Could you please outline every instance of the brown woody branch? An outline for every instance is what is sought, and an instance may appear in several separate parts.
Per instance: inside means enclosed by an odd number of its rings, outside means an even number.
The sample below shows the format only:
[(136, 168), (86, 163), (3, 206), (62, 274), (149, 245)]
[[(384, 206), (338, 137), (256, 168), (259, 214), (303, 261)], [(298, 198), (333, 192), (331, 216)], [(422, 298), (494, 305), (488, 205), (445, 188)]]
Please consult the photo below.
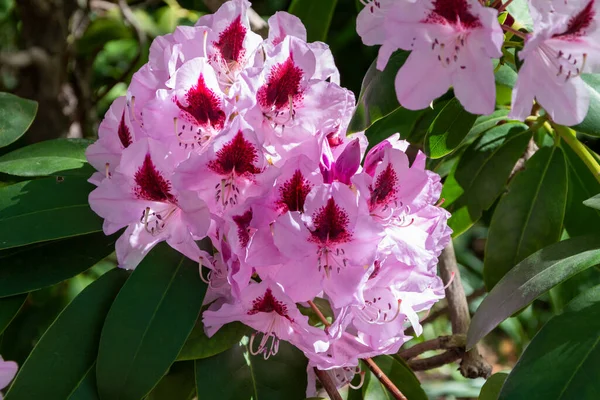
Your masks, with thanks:
[(337, 390), (337, 388), (335, 384), (329, 375), (326, 371), (319, 370), (318, 368), (314, 367), (315, 374), (320, 381), (323, 387), (329, 396), (331, 400), (342, 400), (341, 396)]
[(428, 351), (439, 350), (460, 349), (464, 350), (466, 342), (466, 335), (462, 334), (447, 336), (441, 336), (437, 338), (417, 344), (407, 349), (401, 351), (397, 353), (398, 356), (407, 361), (412, 359)]
[(427, 358), (423, 359), (414, 359), (407, 362), (408, 366), (414, 371), (422, 371), (427, 370), (434, 369), (461, 359), (464, 353), (464, 349), (454, 348), (447, 351), (441, 354)]
[[(450, 242), (446, 248), (442, 251), (439, 262), (439, 271), (442, 279), (448, 286), (445, 290), (449, 308), (449, 313), (452, 326), (452, 330), (454, 334), (466, 334), (471, 321), (466, 297), (463, 288), (452, 242)], [(478, 351), (477, 346), (471, 350), (463, 354), (460, 369), (462, 376), (473, 379), (479, 377), (489, 377), (491, 373), (491, 367), (481, 356)]]

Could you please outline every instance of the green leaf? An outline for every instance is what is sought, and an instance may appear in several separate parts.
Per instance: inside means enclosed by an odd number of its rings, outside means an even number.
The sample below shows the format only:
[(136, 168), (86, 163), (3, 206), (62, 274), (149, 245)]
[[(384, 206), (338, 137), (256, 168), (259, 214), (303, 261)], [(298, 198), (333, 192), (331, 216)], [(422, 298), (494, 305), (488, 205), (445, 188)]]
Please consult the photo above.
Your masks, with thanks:
[(489, 130), (466, 149), (459, 161), (445, 182), (441, 197), (445, 199), (444, 205), (452, 215), (448, 222), (453, 231), (454, 238), (463, 233), (481, 218), (482, 213), (490, 208), (504, 189), (507, 181), (517, 161), (523, 154), (532, 136), (531, 132), (523, 134), (529, 128), (525, 125), (520, 123), (508, 123), (496, 127)]
[[(373, 359), (380, 368), (404, 395), (409, 400), (427, 400), (427, 396), (421, 386), (420, 382), (412, 371), (404, 362), (390, 356), (378, 356)], [(369, 372), (370, 376), (363, 386), (362, 391), (365, 399), (374, 400), (392, 400), (394, 397), (371, 372)]]
[(106, 315), (115, 297), (128, 276), (125, 270), (114, 269), (108, 272), (86, 288), (67, 306), (43, 335), (20, 370), (8, 394), (7, 399), (25, 399), (66, 400), (78, 388), (95, 364), (100, 336)]
[(588, 268), (600, 263), (600, 238), (596, 236), (587, 236), (568, 239), (545, 248), (531, 255), (510, 270), (485, 298), (475, 313), (467, 335), (467, 347), (471, 348), (482, 338), (501, 322), (529, 304), (535, 299), (561, 282)]
[(304, 399), (306, 389), (306, 373), (307, 361), (303, 353), (287, 342), (280, 341), (278, 353), (266, 360), (260, 355), (254, 356), (250, 354), (246, 344), (239, 344), (230, 349), (215, 356), (195, 361), (197, 391), (200, 398), (226, 400), (263, 400)]
[(533, 21), (529, 11), (528, 5), (526, 0), (516, 0), (509, 4), (507, 9), (511, 16), (528, 30), (533, 32)]
[(81, 236), (69, 239), (42, 243), (7, 251), (0, 252), (0, 297), (11, 296), (28, 292), (58, 283), (77, 275), (91, 267), (109, 255), (114, 251), (114, 245), (118, 234), (107, 237), (101, 232), (94, 234)]
[(161, 380), (148, 396), (145, 400), (191, 400), (196, 394), (194, 361), (186, 361), (184, 362), (177, 362), (172, 365), (168, 374), (164, 376)]
[(250, 333), (250, 328), (239, 322), (230, 323), (223, 326), (213, 337), (209, 338), (205, 334), (203, 325), (200, 318), (177, 357), (177, 361), (192, 360), (210, 357), (220, 353), (230, 348), (241, 340), (242, 337)]
[(150, 392), (163, 376), (176, 358), (193, 328), (198, 316), (206, 288), (199, 276), (197, 263), (178, 253), (163, 242), (154, 248), (134, 271), (118, 295), (109, 312), (102, 332), (97, 364), (97, 383), (101, 399), (117, 400), (140, 399)]
[(292, 0), (288, 12), (300, 18), (307, 30), (307, 38), (308, 42), (321, 41), (326, 41), (328, 32), (337, 2), (337, 0)]
[(413, 130), (418, 120), (427, 110), (414, 111), (399, 107), (390, 114), (380, 119), (371, 125), (365, 132), (366, 135), (369, 140), (369, 145), (371, 148), (396, 133), (400, 133), (400, 137), (403, 139), (407, 139)]
[(92, 141), (84, 139), (55, 139), (34, 144), (11, 152), (0, 157), (0, 173), (18, 176), (29, 177), (54, 175), (67, 176), (78, 176), (88, 178), (96, 171), (86, 162), (85, 151)]
[(573, 127), (574, 130), (596, 137), (600, 137), (600, 76), (597, 74), (582, 74), (581, 77), (587, 83), (590, 96), (590, 105), (586, 117), (582, 123)]
[(496, 127), (499, 123), (504, 122), (508, 120), (508, 110), (496, 110), (493, 114), (487, 115), (478, 116), (473, 126), (469, 132), (466, 138), (475, 138), (490, 129)]
[(478, 116), (466, 112), (456, 97), (448, 103), (433, 122), (428, 131), (425, 142), (425, 150), (429, 157), (436, 159), (451, 153), (455, 149), (459, 146), (474, 125)]
[(27, 298), (27, 294), (22, 294), (24, 295), (19, 295), (1, 298), (0, 299), (0, 336), (6, 328), (14, 318), (19, 311), (21, 309)]
[(95, 363), (94, 363), (77, 387), (70, 395), (67, 400), (100, 400), (98, 393), (96, 382), (95, 371)]
[(79, 55), (83, 57), (92, 55), (101, 50), (106, 43), (113, 40), (130, 38), (134, 37), (132, 31), (126, 27), (120, 18), (112, 17), (95, 19), (87, 28), (84, 34), (76, 43)]
[(531, 254), (559, 240), (562, 230), (567, 198), (567, 169), (564, 155), (560, 147), (541, 148), (525, 165), (525, 169), (515, 176), (508, 187), (508, 192), (502, 196), (492, 218), (487, 241), (484, 262), (484, 280), (487, 288), (491, 289), (511, 268)]
[[(567, 162), (569, 174), (568, 185), (568, 200), (564, 223), (567, 231), (571, 237), (589, 234), (597, 232), (600, 225), (600, 210), (587, 207), (586, 201), (595, 194), (600, 193), (600, 185), (585, 164), (569, 146), (563, 146), (563, 150), (565, 154)], [(600, 207), (600, 200), (597, 205)]]
[[(408, 58), (409, 52), (400, 50), (393, 53), (384, 70), (380, 72), (376, 67), (376, 60), (372, 63), (363, 79), (361, 90), (356, 108), (348, 129), (348, 133), (363, 131), (370, 127), (373, 123), (391, 113), (400, 107), (396, 96), (394, 82), (398, 71)], [(407, 112), (408, 116), (413, 113), (417, 114), (422, 111)]]
[(481, 390), (478, 400), (497, 400), (503, 385), (508, 375), (507, 373), (495, 373), (486, 381)]
[(84, 179), (71, 177), (63, 178), (46, 178), (37, 180), (20, 182), (6, 187), (0, 187), (0, 250), (51, 240), (65, 238), (102, 231), (102, 220), (90, 208), (88, 202), (88, 195), (94, 187)]
[(594, 209), (599, 210), (600, 210), (600, 194), (595, 196), (594, 196), (584, 201), (583, 204)]
[(0, 92), (0, 148), (7, 146), (19, 139), (29, 128), (34, 119), (37, 112), (38, 105), (35, 101), (24, 99), (8, 93)]
[(530, 343), (505, 382), (499, 397), (500, 400), (539, 399), (597, 399), (600, 392), (600, 334), (600, 290), (594, 288), (572, 301), (565, 312), (552, 318), (539, 332)]

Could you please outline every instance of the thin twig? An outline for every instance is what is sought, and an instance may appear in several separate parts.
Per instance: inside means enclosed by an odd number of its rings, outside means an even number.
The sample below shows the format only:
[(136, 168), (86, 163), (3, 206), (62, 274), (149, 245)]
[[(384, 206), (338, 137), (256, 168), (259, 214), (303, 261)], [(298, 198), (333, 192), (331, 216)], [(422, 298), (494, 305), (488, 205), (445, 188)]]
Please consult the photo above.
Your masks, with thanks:
[[(362, 360), (367, 364), (369, 368), (386, 389), (394, 396), (396, 400), (406, 400), (406, 398), (394, 384), (376, 364), (371, 358), (367, 358)], [(326, 327), (331, 325), (315, 304), (310, 299), (308, 302), (310, 306), (325, 325)]]
[(462, 334), (457, 334), (459, 335), (441, 336), (431, 340), (416, 344), (410, 348), (402, 350), (397, 353), (398, 356), (407, 361), (420, 355), (428, 351), (437, 350), (444, 350), (458, 348), (464, 348), (466, 344), (466, 335)]
[(326, 371), (319, 370), (318, 368), (314, 367), (315, 374), (320, 381), (323, 387), (329, 396), (331, 400), (342, 400), (341, 396), (337, 390), (337, 388), (335, 384), (329, 375)]
[(503, 24), (501, 26), (504, 30), (513, 34), (514, 35), (523, 39), (526, 39), (527, 35), (526, 34), (507, 25)]
[[(449, 312), (453, 334), (466, 334), (470, 324), (470, 315), (467, 301), (462, 284), (453, 246), (452, 240), (441, 253), (439, 261), (439, 269), (440, 275), (444, 283), (448, 285), (445, 291), (449, 308)], [(473, 379), (479, 377), (489, 377), (491, 373), (491, 367), (481, 356), (478, 352), (477, 346), (463, 355), (460, 367), (461, 374), (466, 377)]]
[(458, 348), (454, 348), (447, 351), (441, 354), (427, 358), (423, 359), (419, 359), (409, 360), (407, 363), (410, 368), (414, 371), (421, 371), (434, 369), (442, 366), (456, 361), (460, 359), (464, 355), (464, 351)]
[(501, 13), (514, 1), (512, 0), (507, 0), (507, 2), (502, 5), (498, 10), (499, 13)]

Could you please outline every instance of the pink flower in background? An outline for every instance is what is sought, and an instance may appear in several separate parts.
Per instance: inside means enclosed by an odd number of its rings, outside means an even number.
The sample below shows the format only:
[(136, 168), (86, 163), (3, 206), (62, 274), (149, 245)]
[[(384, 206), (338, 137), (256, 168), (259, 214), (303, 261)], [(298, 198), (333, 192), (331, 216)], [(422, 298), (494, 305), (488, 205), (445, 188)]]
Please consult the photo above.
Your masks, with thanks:
[[(12, 361), (4, 361), (0, 355), (0, 390), (6, 388), (16, 375), (18, 369), (18, 365)], [(2, 393), (0, 393), (0, 400), (3, 398)]]
[(530, 1), (530, 9), (534, 18), (535, 28), (533, 34), (528, 37), (524, 47), (519, 56), (524, 62), (519, 72), (519, 76), (513, 92), (512, 110), (509, 117), (522, 120), (530, 115), (534, 98), (541, 105), (555, 122), (565, 125), (575, 125), (583, 121), (589, 109), (590, 97), (588, 86), (581, 78), (581, 74), (600, 72), (600, 38), (598, 4), (597, 0), (569, 0), (569, 2), (557, 1)]
[[(363, 131), (346, 135), (356, 105), (353, 93), (339, 85), (339, 73), (326, 43), (306, 43), (306, 30), (297, 17), (281, 12), (269, 18), (269, 36), (264, 40), (250, 31), (246, 0), (226, 2), (214, 15), (204, 15), (194, 27), (178, 27), (174, 33), (156, 38), (150, 49), (150, 60), (133, 77), (127, 95), (114, 101), (100, 128), (99, 139), (86, 154), (98, 172), (89, 180), (98, 186), (89, 196), (91, 208), (104, 219), (103, 231), (109, 235), (125, 228), (115, 247), (120, 268), (134, 269), (154, 245), (162, 241), (198, 263), (202, 279), (208, 284), (203, 321), (208, 337), (229, 322), (239, 321), (258, 331), (251, 337), (251, 352), (267, 358), (277, 353), (280, 339), (288, 341), (304, 352), (312, 365), (328, 371), (337, 385), (345, 385), (359, 372), (358, 359), (396, 352), (410, 337), (403, 333), (409, 325), (420, 333), (419, 313), (429, 309), (444, 293), (436, 271), (437, 257), (450, 238), (446, 211), (436, 206), (441, 191), (440, 176), (425, 170), (425, 155), (418, 151), (413, 161), (406, 155), (409, 145), (396, 134), (366, 152), (369, 143)], [(388, 55), (397, 48), (415, 48), (407, 64), (407, 84), (421, 85), (425, 90), (417, 96), (404, 96), (409, 104), (427, 106), (435, 93), (444, 93), (451, 84), (466, 107), (487, 87), (488, 63), (497, 39), (494, 11), (469, 1), (380, 1), (370, 2), (359, 18), (359, 31), (367, 44), (383, 43), (379, 66), (384, 67)], [(299, 308), (317, 297), (330, 304), (334, 316), (330, 326), (311, 325)], [(406, 43), (387, 34), (395, 28), (412, 36)], [(203, 239), (211, 251), (201, 251), (197, 242)], [(477, 107), (487, 107), (487, 97), (475, 101)], [(476, 78), (474, 87), (463, 80), (466, 75)]]
[(395, 83), (397, 97), (401, 105), (409, 109), (423, 109), (453, 86), (456, 96), (467, 111), (476, 114), (491, 114), (495, 107), (495, 84), (492, 58), (500, 58), (504, 35), (497, 19), (497, 10), (482, 6), (478, 0), (426, 0), (422, 1), (400, 0), (395, 2), (385, 1), (370, 1), (361, 12), (357, 21), (357, 31), (368, 45), (382, 44), (376, 66), (382, 71), (393, 52), (398, 49), (412, 51), (406, 62), (399, 70)]

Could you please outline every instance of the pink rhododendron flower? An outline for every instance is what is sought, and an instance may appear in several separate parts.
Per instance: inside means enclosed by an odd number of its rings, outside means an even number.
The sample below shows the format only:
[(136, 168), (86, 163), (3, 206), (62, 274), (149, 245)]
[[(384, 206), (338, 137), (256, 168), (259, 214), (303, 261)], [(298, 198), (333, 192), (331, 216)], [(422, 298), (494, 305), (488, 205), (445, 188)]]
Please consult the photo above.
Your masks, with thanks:
[[(89, 180), (98, 186), (89, 196), (91, 208), (104, 219), (104, 232), (109, 235), (125, 228), (115, 247), (120, 268), (134, 269), (156, 243), (163, 241), (199, 264), (199, 273), (208, 286), (203, 317), (206, 334), (211, 336), (224, 325), (237, 320), (255, 329), (250, 345), (253, 354), (276, 355), (280, 340), (286, 340), (302, 350), (309, 359), (309, 380), (314, 381), (312, 367), (328, 370), (337, 386), (347, 385), (358, 372), (359, 359), (397, 351), (410, 337), (403, 332), (410, 326), (420, 334), (419, 313), (427, 310), (442, 297), (443, 287), (436, 273), (437, 257), (450, 239), (447, 212), (437, 206), (441, 190), (440, 177), (425, 169), (425, 155), (418, 151), (412, 160), (407, 154), (409, 144), (395, 135), (370, 149), (364, 132), (346, 133), (356, 105), (353, 93), (339, 85), (339, 73), (326, 43), (306, 43), (306, 30), (297, 17), (279, 12), (269, 19), (270, 34), (264, 41), (249, 29), (246, 0), (226, 2), (215, 14), (203, 16), (195, 27), (183, 27), (152, 42), (149, 62), (135, 73), (126, 95), (113, 103), (100, 128), (99, 140), (87, 150), (88, 161), (99, 171)], [(420, 74), (409, 81), (426, 87), (423, 96), (406, 100), (424, 106), (453, 84), (461, 101), (472, 105), (459, 65), (478, 70), (465, 73), (485, 81), (496, 38), (495, 12), (470, 2), (381, 2), (370, 3), (358, 22), (366, 43), (383, 43), (381, 63), (390, 49), (415, 47), (408, 67), (422, 59), (429, 74), (441, 73), (436, 80)], [(329, 302), (334, 316), (330, 326), (311, 325), (301, 309), (317, 298)], [(404, 47), (387, 41), (387, 28), (396, 26), (416, 38)], [(411, 12), (398, 21), (401, 7)], [(207, 252), (200, 250), (199, 239), (210, 248)], [(487, 48), (477, 60), (470, 56)], [(487, 97), (476, 103), (487, 108)], [(473, 92), (486, 89), (487, 81)]]
[(409, 109), (423, 109), (453, 86), (456, 96), (467, 111), (477, 114), (491, 114), (495, 109), (495, 84), (492, 58), (499, 58), (502, 54), (503, 33), (497, 19), (497, 10), (483, 6), (478, 0), (415, 0), (381, 1), (369, 1), (358, 17), (357, 30), (367, 45), (382, 44), (376, 66), (382, 71), (393, 52), (399, 48), (412, 52), (396, 77), (396, 94), (401, 105)]
[(519, 72), (519, 76), (512, 95), (513, 100), (510, 118), (523, 120), (530, 115), (534, 98), (541, 105), (555, 122), (565, 125), (575, 125), (583, 121), (589, 109), (590, 96), (587, 84), (580, 78), (582, 73), (600, 72), (600, 51), (599, 6), (597, 0), (572, 0), (560, 1), (530, 1), (530, 9), (534, 19), (535, 28), (533, 34), (528, 37), (524, 47), (519, 56), (524, 62)]
[[(16, 375), (18, 369), (18, 365), (12, 361), (4, 361), (0, 355), (0, 390), (1, 390), (7, 387)], [(0, 392), (0, 400), (2, 400), (3, 396)]]

